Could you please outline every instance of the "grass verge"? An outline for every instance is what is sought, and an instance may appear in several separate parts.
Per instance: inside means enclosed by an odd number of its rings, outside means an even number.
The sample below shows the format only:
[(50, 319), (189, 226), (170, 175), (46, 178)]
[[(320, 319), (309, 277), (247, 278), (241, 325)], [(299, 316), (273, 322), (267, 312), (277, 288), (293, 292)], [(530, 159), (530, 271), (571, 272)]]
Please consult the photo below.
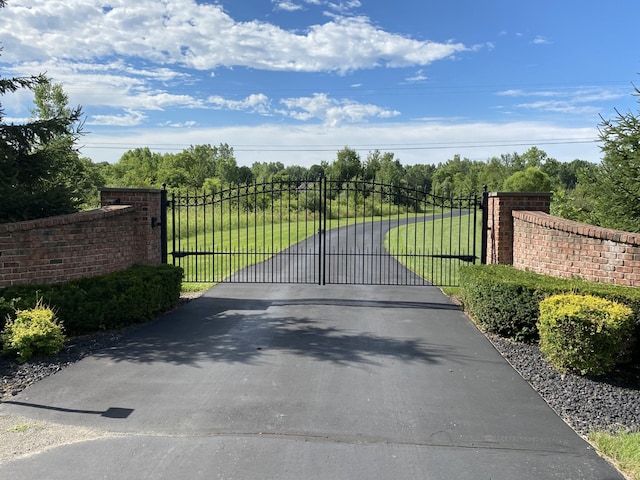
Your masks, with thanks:
[[(455, 287), (459, 285), (459, 267), (467, 263), (457, 258), (445, 258), (450, 255), (472, 255), (476, 252), (480, 252), (482, 229), (480, 216), (476, 217), (475, 240), (473, 236), (474, 224), (472, 215), (464, 215), (457, 217), (447, 217), (435, 220), (410, 224), (390, 230), (385, 239), (385, 246), (392, 256), (407, 268), (434, 284), (449, 287)], [(478, 264), (480, 259), (476, 258)]]
[(601, 454), (605, 455), (631, 480), (640, 480), (640, 432), (630, 433), (621, 433), (614, 435), (602, 432), (596, 432), (589, 435), (589, 440), (594, 444)]

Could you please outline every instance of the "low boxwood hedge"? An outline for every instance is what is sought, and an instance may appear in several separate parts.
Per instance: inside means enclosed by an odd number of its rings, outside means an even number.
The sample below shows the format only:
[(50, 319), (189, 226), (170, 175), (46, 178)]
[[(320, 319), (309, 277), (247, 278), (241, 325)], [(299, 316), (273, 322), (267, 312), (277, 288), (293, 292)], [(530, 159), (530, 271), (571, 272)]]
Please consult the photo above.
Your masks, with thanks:
[(138, 265), (126, 270), (105, 275), (75, 280), (63, 283), (47, 285), (21, 285), (0, 289), (0, 331), (3, 327), (8, 315), (12, 315), (16, 309), (23, 310), (33, 308), (40, 299), (47, 305), (53, 308), (68, 335), (77, 335), (118, 328), (150, 320), (159, 314), (173, 308), (179, 300), (183, 273), (181, 268), (170, 265)]
[[(632, 309), (637, 333), (640, 333), (640, 289), (636, 288), (597, 283), (576, 279), (562, 279), (519, 270), (507, 265), (471, 265), (460, 268), (461, 297), (465, 309), (478, 323), (489, 331), (519, 341), (537, 341), (539, 337), (536, 325), (538, 318), (540, 301), (552, 295), (570, 293), (595, 296), (626, 305)], [(636, 358), (640, 351), (636, 343)]]

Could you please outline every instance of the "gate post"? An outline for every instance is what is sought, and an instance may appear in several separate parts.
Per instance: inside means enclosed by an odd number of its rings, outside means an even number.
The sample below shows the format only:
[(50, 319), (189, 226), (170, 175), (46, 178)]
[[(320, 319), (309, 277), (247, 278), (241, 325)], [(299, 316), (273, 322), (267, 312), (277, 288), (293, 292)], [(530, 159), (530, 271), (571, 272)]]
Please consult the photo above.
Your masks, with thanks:
[(161, 196), (160, 202), (161, 204), (160, 219), (161, 235), (161, 263), (166, 264), (168, 263), (168, 248), (167, 241), (168, 243), (167, 220), (167, 210), (169, 205), (167, 199), (167, 195), (166, 184), (163, 184), (162, 189), (160, 194)]
[(481, 209), (482, 207), (482, 216), (481, 239), (481, 251), (480, 260), (483, 265), (487, 263), (487, 255), (488, 233), (488, 199), (489, 197), (488, 188), (485, 184), (483, 187)]
[(488, 244), (487, 263), (494, 264), (506, 264), (511, 265), (513, 261), (513, 211), (541, 211), (549, 214), (552, 193), (540, 192), (495, 192), (488, 195), (488, 225), (487, 240)]

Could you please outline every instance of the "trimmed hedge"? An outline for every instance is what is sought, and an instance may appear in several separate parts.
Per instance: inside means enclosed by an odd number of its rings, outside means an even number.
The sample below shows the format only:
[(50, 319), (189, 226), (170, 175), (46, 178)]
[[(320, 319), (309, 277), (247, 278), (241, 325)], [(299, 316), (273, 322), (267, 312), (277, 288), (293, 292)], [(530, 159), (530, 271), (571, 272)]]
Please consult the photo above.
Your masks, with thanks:
[(109, 330), (147, 321), (172, 308), (178, 303), (183, 273), (181, 268), (170, 265), (138, 265), (126, 270), (105, 275), (75, 280), (61, 284), (16, 286), (0, 289), (0, 320), (1, 331), (8, 315), (13, 316), (16, 309), (22, 310), (34, 308), (39, 299), (53, 308), (68, 335), (79, 335), (102, 330)]
[[(633, 310), (637, 338), (640, 331), (640, 289), (636, 288), (597, 283), (574, 279), (564, 279), (518, 270), (508, 265), (471, 265), (460, 268), (461, 297), (466, 311), (470, 313), (478, 323), (489, 331), (514, 340), (532, 342), (537, 341), (539, 337), (537, 326), (540, 301), (550, 296), (570, 293), (595, 296), (626, 305)], [(635, 356), (640, 359), (640, 349), (637, 345)]]

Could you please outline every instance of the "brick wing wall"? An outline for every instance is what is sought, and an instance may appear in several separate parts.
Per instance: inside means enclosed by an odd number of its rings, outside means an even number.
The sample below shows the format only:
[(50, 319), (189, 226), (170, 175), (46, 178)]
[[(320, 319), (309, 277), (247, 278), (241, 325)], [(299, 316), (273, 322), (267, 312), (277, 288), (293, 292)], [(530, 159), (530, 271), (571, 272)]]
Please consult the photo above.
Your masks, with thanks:
[(9, 224), (0, 224), (0, 288), (16, 284), (37, 284), (62, 282), (78, 278), (94, 276), (125, 269), (135, 264), (161, 264), (161, 229), (154, 225), (160, 217), (162, 204), (160, 190), (120, 189), (105, 189), (101, 194), (103, 207), (97, 210)]
[(513, 266), (517, 268), (564, 278), (576, 277), (597, 282), (640, 287), (640, 234), (635, 234), (592, 226), (559, 218), (540, 212), (513, 211)]

